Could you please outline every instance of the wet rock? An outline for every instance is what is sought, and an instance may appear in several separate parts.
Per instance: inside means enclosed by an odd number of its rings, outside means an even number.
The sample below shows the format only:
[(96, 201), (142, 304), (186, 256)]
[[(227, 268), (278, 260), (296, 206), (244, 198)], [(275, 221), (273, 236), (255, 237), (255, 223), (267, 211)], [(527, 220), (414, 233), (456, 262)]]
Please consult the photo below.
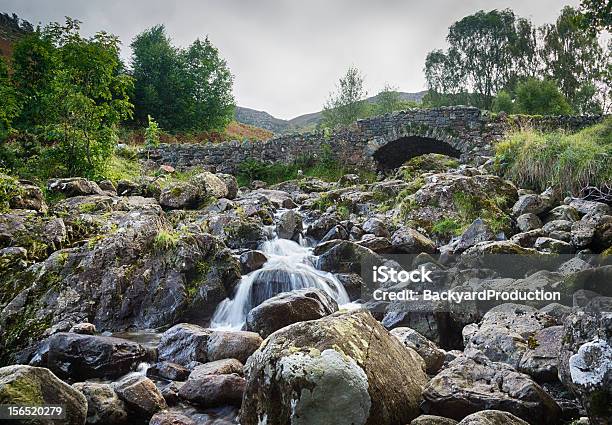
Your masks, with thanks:
[(213, 407), (229, 405), (240, 406), (246, 385), (246, 380), (242, 377), (236, 374), (217, 374), (213, 375), (203, 375), (196, 378), (190, 377), (184, 385), (179, 389), (179, 397), (192, 403), (204, 407)]
[(508, 412), (497, 410), (486, 410), (469, 415), (462, 420), (461, 420), (458, 425), (530, 425), (525, 421)]
[(319, 251), (317, 252), (320, 256), (318, 260), (318, 265), (321, 270), (337, 273), (360, 273), (362, 264), (367, 263), (375, 265), (383, 264), (385, 260), (377, 254), (371, 250), (349, 241), (343, 241), (331, 245), (323, 252)]
[(339, 224), (330, 229), (324, 236), (320, 241), (320, 243), (324, 243), (328, 241), (335, 240), (349, 240), (349, 232), (341, 225)]
[(423, 392), (423, 401), (421, 407), (425, 413), (443, 415), (455, 419), (460, 420), (473, 413), (490, 409), (507, 411), (530, 423), (555, 424), (559, 423), (561, 409), (547, 393), (527, 375), (520, 373), (506, 363), (494, 362), (476, 350), (466, 349), (464, 356), (459, 357), (453, 361), (427, 384)]
[(85, 335), (73, 333), (58, 333), (51, 336), (49, 340), (48, 368), (60, 376), (76, 380), (83, 380), (91, 378), (116, 378), (130, 371), (139, 363), (146, 360), (148, 351), (142, 346), (134, 342), (112, 337)]
[(410, 422), (410, 425), (457, 425), (458, 421), (440, 416), (430, 415), (422, 415)]
[(189, 376), (189, 379), (196, 380), (201, 379), (207, 375), (222, 375), (233, 374), (242, 375), (244, 366), (238, 359), (224, 359), (210, 362), (195, 367)]
[(307, 235), (317, 240), (321, 240), (332, 228), (340, 223), (339, 218), (334, 214), (324, 214), (309, 225), (306, 231)]
[(88, 323), (84, 322), (86, 323), (79, 323), (72, 326), (69, 332), (74, 333), (86, 335), (94, 335), (96, 332), (96, 328), (94, 324)]
[(432, 342), (414, 330), (406, 327), (398, 327), (390, 331), (391, 334), (400, 340), (405, 346), (414, 350), (422, 357), (426, 365), (426, 370), (428, 374), (435, 374), (443, 365), (445, 358), (445, 353), (441, 350)]
[(573, 246), (569, 243), (558, 240), (552, 238), (544, 237), (540, 237), (536, 239), (534, 244), (534, 248), (541, 252), (559, 254), (570, 254), (574, 252)]
[[(74, 424), (84, 424), (86, 419), (88, 407), (86, 397), (75, 389), (63, 382), (47, 369), (23, 365), (13, 365), (0, 368), (0, 405), (61, 405), (65, 407), (66, 415), (65, 423)], [(50, 422), (41, 420), (27, 423), (46, 424)]]
[(147, 371), (147, 376), (152, 376), (159, 377), (174, 381), (182, 381), (186, 380), (190, 373), (189, 369), (183, 366), (176, 363), (168, 362), (160, 362), (150, 367)]
[(340, 273), (335, 276), (343, 286), (349, 296), (350, 301), (354, 301), (361, 297), (365, 284), (360, 274), (354, 273)]
[(50, 179), (47, 183), (47, 187), (51, 192), (60, 193), (68, 197), (84, 195), (101, 195), (104, 193), (95, 182), (82, 178), (62, 178), (58, 179)]
[(418, 405), (422, 386), (426, 383), (426, 376), (419, 365), (420, 356), (394, 338), (365, 310), (342, 314), (338, 313), (318, 320), (296, 323), (273, 333), (247, 363), (247, 386), (239, 420), (242, 425), (255, 425), (266, 419), (268, 424), (287, 423), (306, 417), (310, 423), (339, 425), (392, 423), (405, 424), (419, 415)]
[(558, 357), (561, 346), (561, 340), (563, 336), (563, 326), (552, 326), (537, 331), (533, 337), (528, 339), (527, 349), (521, 359), (518, 366), (518, 370), (529, 375), (539, 382), (553, 382), (557, 380), (558, 364)]
[(122, 424), (128, 424), (128, 413), (125, 403), (119, 398), (111, 385), (106, 383), (86, 382), (73, 384), (73, 387), (82, 393), (87, 400), (87, 424), (105, 425)]
[(283, 213), (279, 218), (276, 228), (276, 232), (279, 238), (283, 239), (298, 240), (300, 235), (302, 231), (302, 216), (294, 210), (290, 210)]
[(365, 235), (357, 244), (361, 246), (369, 249), (378, 254), (382, 254), (389, 253), (393, 252), (394, 248), (391, 242), (388, 238), (380, 237), (375, 237), (371, 235)]
[(430, 253), (434, 253), (436, 249), (434, 242), (414, 229), (406, 227), (403, 227), (394, 232), (391, 238), (391, 243), (396, 251), (407, 254), (417, 254), (423, 252)]
[(173, 362), (185, 366), (191, 362), (196, 361), (204, 363), (208, 361), (207, 354), (207, 346), (212, 331), (193, 324), (182, 323), (174, 326), (163, 333), (161, 339), (157, 348), (159, 360)]
[(163, 396), (159, 390), (151, 380), (141, 375), (135, 374), (131, 374), (114, 383), (113, 387), (118, 396), (138, 415), (142, 415), (149, 418), (163, 409), (167, 408), (167, 404)]
[(529, 213), (535, 214), (537, 215), (545, 212), (550, 209), (550, 206), (546, 199), (539, 195), (535, 194), (528, 194), (519, 197), (518, 201), (516, 202), (512, 208), (512, 211), (515, 216), (518, 216)]
[(372, 234), (378, 237), (389, 238), (391, 235), (386, 226), (381, 220), (374, 218), (370, 218), (361, 226), (364, 232)]
[(150, 421), (148, 425), (197, 425), (197, 423), (192, 419), (178, 412), (173, 412), (165, 411), (154, 414)]
[(262, 338), (257, 333), (242, 331), (219, 331), (213, 331), (208, 340), (207, 349), (207, 357), (208, 361), (212, 361), (231, 358), (237, 359), (243, 363), (247, 360), (256, 349), (258, 349), (262, 342)]
[(258, 270), (263, 267), (263, 266), (268, 260), (266, 256), (262, 251), (254, 250), (250, 250), (240, 255), (239, 259), (241, 266), (241, 270), (243, 274), (247, 274), (253, 271)]
[(521, 232), (527, 232), (533, 230), (538, 229), (542, 227), (542, 222), (539, 217), (535, 214), (531, 213), (527, 213), (521, 215), (517, 217), (516, 222), (517, 222), (517, 226)]
[(586, 410), (590, 423), (595, 424), (606, 424), (612, 416), (612, 343), (612, 313), (607, 309), (603, 311), (597, 309), (593, 310), (587, 307), (586, 311), (581, 311), (567, 317), (564, 324), (564, 330), (559, 358), (559, 378), (563, 384), (579, 397), (582, 404)]
[(277, 330), (294, 323), (303, 321), (320, 319), (337, 311), (338, 307), (336, 301), (332, 298), (323, 290), (313, 288), (293, 291), (279, 294), (258, 305), (250, 311), (247, 317), (247, 329), (259, 333), (263, 338), (267, 338), (270, 334)]

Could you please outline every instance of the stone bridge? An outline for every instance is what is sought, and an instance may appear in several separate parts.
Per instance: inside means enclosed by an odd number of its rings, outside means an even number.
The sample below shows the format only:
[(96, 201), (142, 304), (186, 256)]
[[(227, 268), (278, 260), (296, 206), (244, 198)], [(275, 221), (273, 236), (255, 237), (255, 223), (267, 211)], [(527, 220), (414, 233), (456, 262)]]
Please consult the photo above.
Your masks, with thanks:
[(380, 170), (397, 168), (410, 158), (429, 153), (439, 153), (458, 158), (463, 162), (481, 163), (492, 155), (494, 142), (504, 137), (509, 131), (522, 128), (534, 128), (547, 131), (555, 129), (574, 131), (601, 121), (603, 116), (508, 116), (504, 114), (495, 115), (472, 107), (445, 107), (432, 109), (413, 109), (357, 121), (348, 127), (331, 132), (317, 131), (307, 133), (282, 135), (266, 141), (234, 141), (218, 143), (190, 144), (166, 144), (148, 152), (149, 158), (159, 164), (170, 164), (180, 169), (199, 166), (219, 172), (235, 173), (239, 164), (249, 159), (272, 163), (276, 162), (289, 163), (304, 157), (319, 157), (326, 152), (331, 152), (340, 163), (354, 168), (363, 167)]

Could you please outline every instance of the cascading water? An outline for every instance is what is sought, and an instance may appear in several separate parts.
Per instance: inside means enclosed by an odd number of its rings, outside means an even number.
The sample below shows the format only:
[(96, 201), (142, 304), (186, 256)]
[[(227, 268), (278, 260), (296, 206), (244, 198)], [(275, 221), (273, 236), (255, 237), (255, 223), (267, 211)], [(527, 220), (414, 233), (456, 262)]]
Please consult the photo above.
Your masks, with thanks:
[(256, 306), (279, 293), (304, 288), (318, 288), (323, 290), (336, 300), (339, 305), (349, 304), (350, 300), (348, 295), (342, 284), (330, 273), (318, 270), (313, 265), (312, 248), (306, 247), (304, 241), (300, 244), (290, 240), (275, 237), (263, 243), (260, 248), (269, 259), (262, 268), (242, 277), (233, 299), (226, 299), (220, 303), (212, 317), (211, 328), (240, 329), (244, 326), (248, 312)]

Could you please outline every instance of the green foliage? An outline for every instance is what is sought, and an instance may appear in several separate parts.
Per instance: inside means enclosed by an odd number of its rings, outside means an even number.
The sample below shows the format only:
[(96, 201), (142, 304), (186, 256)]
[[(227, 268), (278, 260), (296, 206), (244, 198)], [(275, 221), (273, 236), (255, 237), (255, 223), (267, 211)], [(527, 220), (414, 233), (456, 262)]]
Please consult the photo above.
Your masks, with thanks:
[(452, 218), (445, 218), (435, 223), (432, 227), (432, 232), (438, 235), (445, 237), (449, 237), (456, 236), (460, 234), (463, 227), (461, 223), (456, 220)]
[(233, 78), (225, 62), (220, 56), (219, 52), (206, 37), (205, 41), (197, 40), (186, 49), (180, 49), (172, 46), (171, 41), (166, 35), (164, 25), (158, 25), (139, 34), (134, 40), (131, 45), (133, 51), (132, 62), (135, 87), (136, 122), (145, 125), (148, 115), (154, 115), (164, 129), (171, 131), (205, 131), (222, 130), (232, 121), (234, 110), (234, 100), (232, 94)]
[(493, 112), (505, 112), (509, 114), (514, 113), (514, 106), (512, 96), (505, 90), (500, 90), (495, 97), (492, 104), (492, 108), (491, 108)]
[(349, 124), (366, 115), (368, 110), (368, 106), (364, 100), (367, 94), (363, 86), (364, 79), (360, 71), (356, 67), (350, 66), (345, 75), (339, 79), (335, 92), (330, 93), (329, 97), (323, 109), (322, 116), (322, 126), (333, 128), (339, 125), (344, 126)]
[(19, 115), (21, 108), (17, 91), (10, 81), (6, 64), (3, 57), (0, 57), (0, 129), (0, 142), (11, 133), (13, 120)]
[(609, 184), (612, 179), (612, 118), (608, 117), (605, 121), (574, 134), (561, 132), (541, 133), (531, 130), (520, 131), (510, 135), (496, 146), (496, 162), (499, 172), (521, 186), (542, 190), (551, 185), (558, 187), (562, 192), (577, 195), (583, 187)]
[(4, 173), (2, 169), (0, 169), (0, 213), (6, 212), (9, 208), (9, 201), (15, 196), (19, 195), (19, 188), (18, 181), (14, 178)]
[(402, 109), (405, 106), (401, 99), (397, 88), (386, 84), (382, 90), (377, 94), (376, 99), (376, 103), (374, 108), (377, 115), (388, 113)]
[(121, 180), (136, 180), (143, 175), (142, 167), (138, 159), (134, 158), (128, 158), (114, 153), (106, 164), (102, 172), (98, 177), (101, 179), (108, 179), (115, 183)]
[(547, 80), (539, 80), (534, 78), (530, 78), (525, 81), (518, 83), (516, 90), (516, 103), (515, 112), (519, 113), (535, 115), (567, 115), (572, 113), (572, 109), (564, 96), (559, 90), (553, 81)]
[(612, 34), (612, 3), (607, 0), (582, 0), (580, 7), (580, 11), (583, 15), (583, 19), (581, 23), (583, 29), (590, 31), (593, 35), (603, 30), (606, 30)]
[(180, 233), (171, 230), (161, 229), (155, 237), (153, 243), (155, 249), (162, 251), (166, 251), (175, 247), (176, 247), (180, 239)]
[(160, 141), (160, 129), (156, 121), (149, 115), (147, 117), (148, 122), (148, 126), (145, 130), (145, 146), (148, 148), (155, 148), (159, 147)]

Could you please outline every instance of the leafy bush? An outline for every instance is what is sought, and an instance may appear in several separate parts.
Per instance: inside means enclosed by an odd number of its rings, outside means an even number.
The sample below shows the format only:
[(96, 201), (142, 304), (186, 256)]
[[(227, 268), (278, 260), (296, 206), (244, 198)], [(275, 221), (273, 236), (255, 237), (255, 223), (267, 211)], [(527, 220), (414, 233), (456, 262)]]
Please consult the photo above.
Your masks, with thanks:
[(531, 130), (520, 131), (512, 134), (496, 146), (496, 164), (500, 173), (524, 187), (530, 187), (536, 190), (543, 190), (549, 186), (556, 186), (564, 193), (577, 194), (586, 186), (599, 186), (612, 182), (612, 118), (609, 117), (601, 123), (573, 134), (561, 132), (543, 133)]
[(19, 187), (18, 183), (16, 179), (2, 172), (4, 171), (0, 169), (0, 213), (4, 212), (9, 209), (9, 201), (15, 196), (19, 194)]

